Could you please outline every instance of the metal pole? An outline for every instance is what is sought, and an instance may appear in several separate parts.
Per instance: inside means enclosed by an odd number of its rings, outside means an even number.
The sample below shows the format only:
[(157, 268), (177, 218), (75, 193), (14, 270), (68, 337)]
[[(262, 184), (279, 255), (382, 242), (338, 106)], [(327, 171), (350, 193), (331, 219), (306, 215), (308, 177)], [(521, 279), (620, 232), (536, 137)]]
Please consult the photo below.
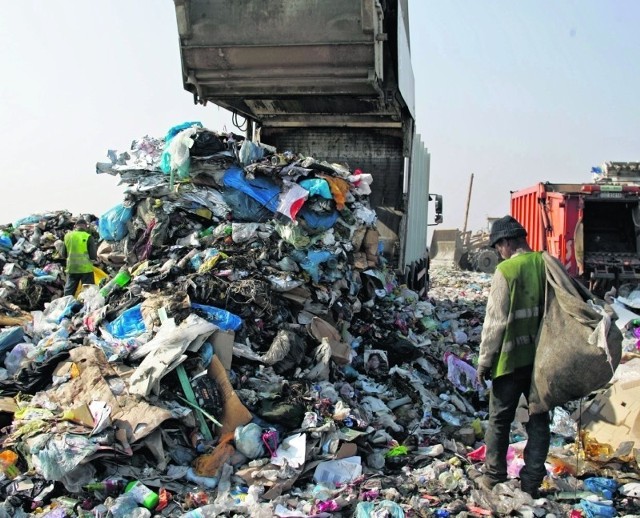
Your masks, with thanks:
[(465, 245), (469, 241), (466, 234), (467, 230), (468, 217), (471, 197), (473, 183), (474, 175), (472, 172), (470, 179), (467, 199), (466, 204), (464, 224), (463, 231), (462, 230), (463, 236), (464, 241), (465, 239)]

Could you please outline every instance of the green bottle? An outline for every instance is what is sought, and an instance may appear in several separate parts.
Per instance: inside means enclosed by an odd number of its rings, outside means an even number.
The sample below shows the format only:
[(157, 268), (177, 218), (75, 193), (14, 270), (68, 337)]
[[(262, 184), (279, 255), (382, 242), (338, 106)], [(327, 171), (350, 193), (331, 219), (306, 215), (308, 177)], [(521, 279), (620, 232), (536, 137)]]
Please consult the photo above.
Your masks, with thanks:
[(131, 493), (137, 503), (142, 505), (152, 511), (158, 504), (159, 500), (159, 495), (139, 481), (130, 481), (125, 488), (125, 493)]

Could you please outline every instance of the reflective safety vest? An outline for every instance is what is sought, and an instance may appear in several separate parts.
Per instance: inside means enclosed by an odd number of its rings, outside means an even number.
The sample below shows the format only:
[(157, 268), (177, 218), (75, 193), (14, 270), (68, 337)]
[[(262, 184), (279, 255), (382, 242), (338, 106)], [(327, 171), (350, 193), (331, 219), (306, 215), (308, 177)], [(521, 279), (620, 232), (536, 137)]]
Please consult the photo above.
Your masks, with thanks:
[(508, 283), (510, 295), (510, 305), (508, 319), (499, 356), (492, 369), (492, 374), (494, 378), (514, 372), (515, 369), (533, 364), (535, 356), (537, 334), (543, 317), (544, 309), (546, 276), (544, 259), (541, 252), (527, 252), (515, 256), (499, 264), (497, 268), (503, 275)]
[(89, 273), (93, 271), (93, 265), (90, 258), (88, 248), (88, 241), (91, 236), (87, 232), (80, 230), (74, 230), (65, 235), (64, 240), (67, 256), (67, 273)]

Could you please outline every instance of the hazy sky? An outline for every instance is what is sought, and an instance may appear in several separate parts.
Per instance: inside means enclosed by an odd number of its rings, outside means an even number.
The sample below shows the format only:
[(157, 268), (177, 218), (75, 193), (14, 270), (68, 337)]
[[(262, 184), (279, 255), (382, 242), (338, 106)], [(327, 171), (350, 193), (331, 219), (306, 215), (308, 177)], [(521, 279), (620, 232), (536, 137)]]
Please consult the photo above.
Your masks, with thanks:
[[(508, 212), (509, 192), (540, 181), (589, 182), (591, 167), (607, 160), (640, 160), (640, 105), (638, 98), (640, 43), (637, 37), (640, 3), (633, 0), (483, 0), (409, 0), (413, 65), (416, 82), (417, 127), (431, 153), (431, 191), (445, 195), (445, 227), (462, 227), (470, 173), (475, 173), (469, 228), (483, 228), (487, 216), (501, 216)], [(212, 130), (233, 129), (227, 113), (215, 106), (197, 107), (182, 86), (178, 39), (172, 0), (110, 0), (106, 2), (23, 0), (16, 2), (3, 0), (0, 21), (0, 116), (2, 148), (1, 223), (34, 213), (59, 209), (100, 214), (122, 200), (122, 189), (113, 176), (95, 174), (95, 162), (106, 159), (107, 149), (127, 150), (132, 140), (145, 134), (161, 137), (171, 125), (197, 119)]]

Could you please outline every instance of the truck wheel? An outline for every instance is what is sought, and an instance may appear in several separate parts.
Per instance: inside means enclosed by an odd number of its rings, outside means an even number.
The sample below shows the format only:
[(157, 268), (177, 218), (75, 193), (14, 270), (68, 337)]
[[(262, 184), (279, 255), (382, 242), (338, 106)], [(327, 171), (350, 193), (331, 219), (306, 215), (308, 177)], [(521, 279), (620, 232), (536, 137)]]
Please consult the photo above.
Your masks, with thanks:
[(480, 272), (487, 273), (494, 273), (497, 266), (500, 261), (498, 254), (495, 250), (491, 249), (482, 249), (475, 255), (474, 260), (475, 270)]

